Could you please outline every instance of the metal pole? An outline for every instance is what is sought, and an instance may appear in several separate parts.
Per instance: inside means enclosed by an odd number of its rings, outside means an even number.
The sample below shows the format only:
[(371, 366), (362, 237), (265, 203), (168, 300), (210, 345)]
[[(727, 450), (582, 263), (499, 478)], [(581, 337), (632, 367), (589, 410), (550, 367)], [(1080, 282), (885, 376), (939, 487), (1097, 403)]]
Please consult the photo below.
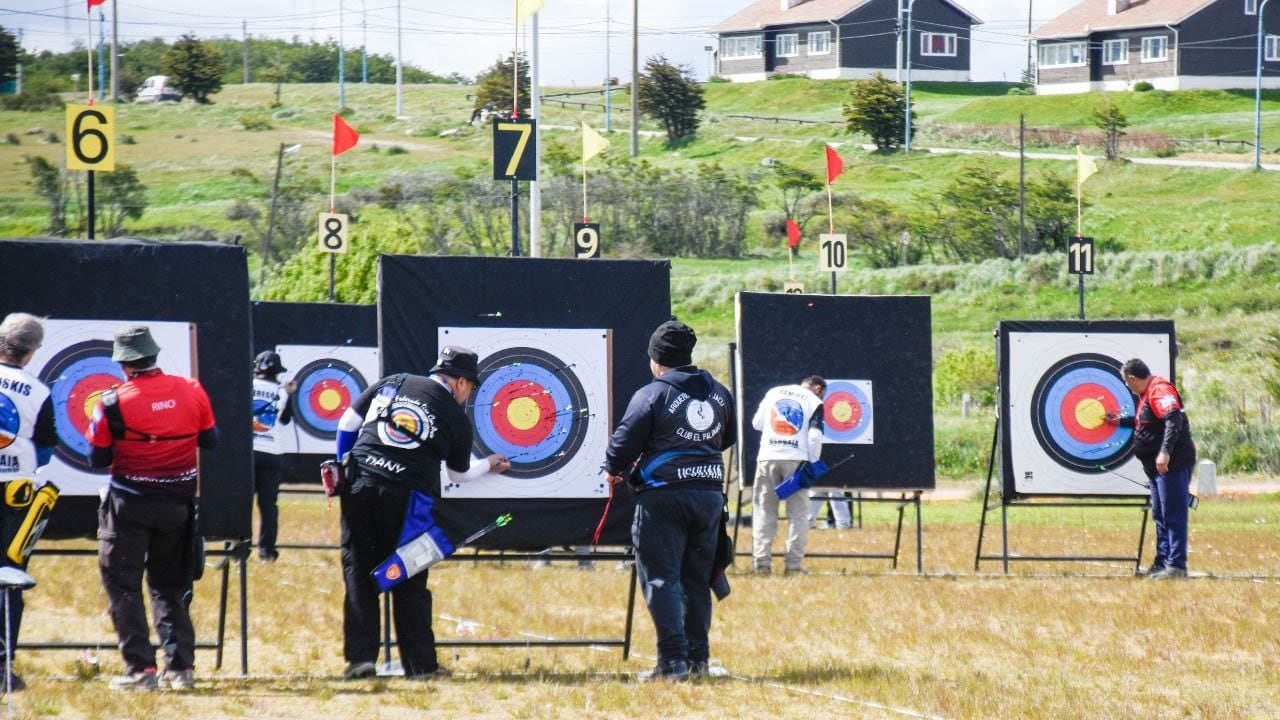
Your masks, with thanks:
[(401, 1), (397, 0), (396, 7), (396, 15), (397, 27), (396, 34), (397, 40), (396, 83), (396, 115), (399, 117), (404, 115), (403, 106), (403, 65), (402, 42), (401, 9)]
[(519, 181), (513, 178), (511, 182), (510, 210), (511, 222), (511, 240), (510, 257), (520, 257), (519, 202)]
[(1031, 37), (1032, 29), (1032, 22), (1033, 0), (1028, 0), (1027, 29), (1027, 74), (1026, 79), (1028, 83), (1034, 85), (1034, 76), (1032, 66), (1032, 49), (1033, 45)]
[(905, 132), (904, 145), (905, 151), (909, 153), (911, 149), (912, 132), (911, 89), (912, 25), (912, 13), (914, 0), (909, 0), (906, 9), (905, 67), (906, 72), (905, 95)]
[(639, 13), (638, 8), (639, 0), (632, 0), (632, 76), (630, 106), (631, 114), (631, 141), (630, 154), (633, 158), (638, 156), (639, 152), (639, 74), (638, 21)]
[(531, 116), (534, 120), (534, 158), (535, 178), (530, 184), (530, 248), (529, 257), (540, 257), (541, 204), (540, 185), (537, 179), (540, 165), (541, 147), (538, 118), (540, 114), (540, 104), (539, 71), (540, 67), (539, 48), (539, 12), (535, 12), (531, 18), (531, 29), (532, 33), (530, 70), (531, 74)]
[(605, 68), (606, 72), (605, 81), (605, 126), (606, 132), (612, 132), (612, 110), (611, 97), (612, 93), (611, 56), (611, 0), (606, 0), (606, 29), (605, 33), (606, 47)]
[(329, 253), (329, 302), (332, 303), (336, 302), (335, 284), (336, 268), (336, 253)]
[(268, 225), (264, 238), (259, 280), (259, 288), (265, 283), (265, 274), (271, 252), (271, 243), (277, 202), (278, 188), (280, 180), (285, 144), (280, 142), (278, 153), (277, 164), (273, 184), (269, 212)]
[(362, 0), (362, 43), (361, 48), (362, 70), (362, 83), (367, 85), (368, 81), (367, 46), (367, 9), (364, 0)]
[(339, 0), (339, 41), (338, 48), (339, 52), (338, 75), (339, 97), (339, 110), (346, 108), (345, 97), (345, 51), (343, 29), (344, 31), (344, 6), (342, 0)]
[(1085, 307), (1084, 272), (1078, 273), (1078, 274), (1078, 275), (1079, 319), (1084, 321), (1085, 317)]
[(1019, 189), (1019, 235), (1018, 254), (1019, 258), (1023, 257), (1026, 237), (1026, 225), (1025, 221), (1026, 201), (1025, 134), (1025, 115), (1020, 113), (1019, 148), (1019, 170), (1020, 174)]
[(904, 8), (902, 0), (899, 0), (897, 20), (895, 30), (896, 38), (895, 71), (894, 81), (897, 83), (902, 83), (903, 47), (903, 14)]
[(242, 84), (249, 84), (250, 80), (250, 56), (249, 43), (247, 31), (247, 20), (242, 20)]
[(100, 7), (99, 12), (100, 29), (98, 51), (98, 91), (99, 97), (106, 97), (107, 91), (106, 83), (107, 79), (106, 74), (106, 61), (105, 54), (106, 50), (105, 29), (105, 15)]
[(119, 60), (118, 55), (119, 51), (118, 38), (118, 0), (113, 0), (112, 4), (113, 16), (113, 28), (111, 46), (111, 96), (113, 101), (119, 101)]
[(1264, 58), (1263, 51), (1264, 40), (1263, 31), (1263, 23), (1264, 11), (1269, 0), (1262, 0), (1258, 8), (1257, 37), (1257, 53), (1255, 87), (1255, 131), (1254, 166), (1255, 170), (1261, 170), (1261, 91), (1263, 62)]
[(96, 218), (95, 201), (95, 171), (87, 170), (87, 239), (91, 240), (95, 239), (95, 222)]

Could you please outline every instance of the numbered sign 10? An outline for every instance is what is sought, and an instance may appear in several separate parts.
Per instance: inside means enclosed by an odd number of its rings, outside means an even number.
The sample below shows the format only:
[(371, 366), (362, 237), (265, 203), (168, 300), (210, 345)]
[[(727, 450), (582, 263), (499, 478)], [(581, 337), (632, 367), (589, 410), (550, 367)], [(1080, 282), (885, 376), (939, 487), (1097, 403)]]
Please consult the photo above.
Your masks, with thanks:
[(840, 272), (848, 270), (847, 255), (847, 239), (845, 234), (820, 234), (819, 239), (819, 271)]
[(1068, 253), (1068, 272), (1074, 274), (1093, 274), (1095, 264), (1094, 239), (1089, 237), (1074, 237), (1069, 240)]
[(574, 223), (574, 257), (581, 259), (595, 259), (601, 257), (600, 223)]
[(329, 253), (341, 253), (345, 254), (348, 250), (349, 218), (347, 214), (325, 213), (319, 213), (318, 234), (319, 251)]
[(66, 105), (66, 168), (73, 170), (88, 170), (104, 172), (115, 171), (114, 131), (115, 127), (114, 108), (103, 105)]
[(495, 118), (493, 122), (493, 147), (494, 179), (503, 180), (536, 181), (536, 141), (534, 120), (503, 120)]
[(794, 281), (784, 281), (784, 294), (804, 294), (805, 290), (804, 286), (802, 283)]

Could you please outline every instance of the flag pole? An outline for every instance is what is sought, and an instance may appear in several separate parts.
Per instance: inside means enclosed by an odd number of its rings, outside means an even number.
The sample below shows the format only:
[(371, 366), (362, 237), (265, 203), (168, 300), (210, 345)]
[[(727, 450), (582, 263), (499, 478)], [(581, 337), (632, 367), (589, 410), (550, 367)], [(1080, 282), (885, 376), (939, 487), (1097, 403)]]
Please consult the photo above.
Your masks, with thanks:
[(94, 62), (93, 57), (93, 44), (92, 29), (91, 4), (86, 4), (87, 49), (88, 81), (88, 106), (94, 105), (94, 96), (93, 87), (94, 83), (93, 66)]
[(336, 155), (331, 155), (331, 172), (330, 195), (329, 212), (334, 214), (336, 207)]
[(1078, 181), (1077, 185), (1077, 237), (1083, 237), (1082, 228), (1082, 183)]
[(584, 146), (583, 151), (582, 170), (583, 168), (583, 223), (589, 223), (587, 185), (587, 160)]

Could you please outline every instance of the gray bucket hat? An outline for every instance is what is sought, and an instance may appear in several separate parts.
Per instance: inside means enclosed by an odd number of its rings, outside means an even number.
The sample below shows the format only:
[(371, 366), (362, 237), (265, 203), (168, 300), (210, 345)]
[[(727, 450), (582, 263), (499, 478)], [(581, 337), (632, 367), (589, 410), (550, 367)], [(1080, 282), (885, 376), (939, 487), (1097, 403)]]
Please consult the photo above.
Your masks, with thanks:
[(143, 325), (126, 325), (115, 329), (112, 360), (116, 362), (130, 362), (157, 356), (161, 348), (155, 343), (147, 326)]

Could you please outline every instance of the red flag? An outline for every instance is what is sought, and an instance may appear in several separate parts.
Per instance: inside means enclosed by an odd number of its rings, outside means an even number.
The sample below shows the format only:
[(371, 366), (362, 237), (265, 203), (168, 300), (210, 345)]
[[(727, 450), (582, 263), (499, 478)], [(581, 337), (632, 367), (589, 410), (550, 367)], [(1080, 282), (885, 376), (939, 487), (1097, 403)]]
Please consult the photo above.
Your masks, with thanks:
[(788, 240), (788, 247), (793, 249), (798, 247), (801, 237), (801, 231), (796, 222), (792, 218), (787, 218), (786, 225)]
[(105, 4), (105, 0), (87, 0), (87, 10), (91, 11), (92, 7), (99, 5)]
[(359, 135), (353, 128), (344, 121), (340, 115), (335, 113), (333, 117), (333, 155), (336, 156), (352, 148), (358, 143)]
[(843, 171), (844, 167), (842, 160), (834, 148), (829, 145), (824, 145), (826, 153), (827, 175), (827, 180), (828, 184), (833, 183)]

